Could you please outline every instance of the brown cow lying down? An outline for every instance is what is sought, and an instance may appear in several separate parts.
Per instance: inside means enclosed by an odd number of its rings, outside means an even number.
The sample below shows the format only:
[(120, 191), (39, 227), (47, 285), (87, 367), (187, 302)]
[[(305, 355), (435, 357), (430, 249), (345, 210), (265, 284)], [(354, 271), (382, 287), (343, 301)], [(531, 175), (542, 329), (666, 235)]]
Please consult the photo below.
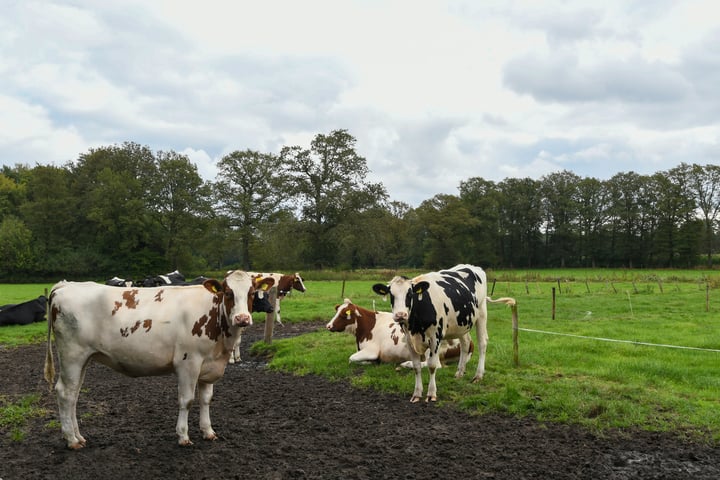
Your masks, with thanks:
[[(392, 312), (375, 312), (355, 305), (349, 299), (345, 299), (343, 304), (336, 306), (336, 314), (325, 327), (330, 331), (354, 333), (357, 343), (358, 351), (349, 357), (349, 362), (366, 363), (374, 362), (391, 363), (398, 363), (405, 368), (412, 368), (409, 350), (403, 333), (400, 327), (393, 319)], [(449, 341), (443, 341), (440, 347), (439, 354), (441, 363), (451, 360), (457, 361), (460, 354), (460, 342), (456, 339)], [(471, 351), (474, 347), (470, 339)]]

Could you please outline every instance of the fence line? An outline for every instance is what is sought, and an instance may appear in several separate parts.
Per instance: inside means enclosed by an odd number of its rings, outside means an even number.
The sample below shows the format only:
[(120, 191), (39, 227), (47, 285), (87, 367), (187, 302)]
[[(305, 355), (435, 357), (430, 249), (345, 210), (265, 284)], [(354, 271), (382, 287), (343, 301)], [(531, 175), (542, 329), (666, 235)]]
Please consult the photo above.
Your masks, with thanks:
[(656, 344), (652, 343), (628, 340), (622, 340), (599, 337), (594, 337), (572, 334), (555, 332), (524, 328), (518, 328), (518, 330), (527, 332), (561, 336), (594, 340), (618, 343), (623, 343), (646, 346), (660, 347), (712, 352), (720, 353), (720, 349), (714, 349), (697, 347), (681, 346), (665, 344)]

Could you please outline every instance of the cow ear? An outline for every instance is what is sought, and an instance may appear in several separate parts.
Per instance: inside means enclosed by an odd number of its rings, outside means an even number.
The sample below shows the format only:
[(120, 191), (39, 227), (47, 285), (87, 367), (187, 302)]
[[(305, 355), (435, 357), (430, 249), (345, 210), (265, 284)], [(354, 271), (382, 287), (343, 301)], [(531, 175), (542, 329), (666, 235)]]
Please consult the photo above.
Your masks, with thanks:
[(372, 288), (373, 290), (376, 294), (384, 296), (389, 294), (389, 289), (387, 285), (379, 283), (375, 284), (374, 284)]
[(426, 281), (421, 281), (414, 285), (413, 286), (413, 292), (418, 295), (424, 293), (429, 287), (429, 283)]
[(203, 286), (209, 291), (212, 293), (217, 295), (223, 291), (222, 286), (217, 280), (213, 279), (208, 279), (203, 282)]

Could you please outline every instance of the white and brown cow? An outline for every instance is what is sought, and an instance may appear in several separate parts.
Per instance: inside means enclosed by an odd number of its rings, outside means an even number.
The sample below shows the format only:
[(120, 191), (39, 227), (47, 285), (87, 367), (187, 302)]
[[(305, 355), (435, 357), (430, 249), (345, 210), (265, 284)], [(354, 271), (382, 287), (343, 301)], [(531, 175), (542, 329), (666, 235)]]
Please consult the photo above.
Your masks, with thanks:
[(375, 284), (372, 289), (379, 295), (390, 295), (393, 317), (408, 337), (408, 344), (415, 372), (415, 388), (410, 402), (419, 402), (423, 392), (420, 357), (426, 350), (429, 375), (427, 401), (437, 401), (435, 371), (439, 363), (439, 348), (443, 339), (459, 338), (462, 347), (456, 373), (457, 378), (464, 376), (470, 346), (466, 336), (475, 326), (478, 342), (478, 364), (473, 383), (482, 380), (485, 368), (485, 358), (488, 340), (487, 327), (487, 301), (514, 304), (514, 300), (509, 298), (494, 300), (487, 298), (486, 273), (479, 267), (468, 265), (457, 265), (451, 269), (423, 274), (412, 279), (400, 276), (394, 277), (389, 284)]
[[(325, 327), (331, 332), (346, 332), (354, 334), (358, 350), (349, 357), (349, 362), (366, 363), (372, 362), (391, 363), (401, 363), (402, 367), (412, 368), (411, 359), (409, 350), (406, 344), (406, 338), (401, 328), (393, 319), (393, 314), (389, 312), (376, 312), (353, 304), (350, 299), (345, 299), (343, 304), (336, 305), (336, 313)], [(458, 360), (460, 353), (460, 342), (456, 338), (448, 341), (443, 340), (438, 354), (442, 364), (451, 359)], [(423, 360), (422, 367), (427, 364)], [(471, 352), (473, 347), (471, 342)]]
[(51, 290), (48, 329), (48, 345), (45, 366), (45, 377), (51, 384), (55, 375), (50, 331), (54, 331), (59, 364), (59, 376), (56, 386), (60, 421), (63, 434), (69, 448), (76, 449), (85, 446), (86, 441), (79, 432), (76, 411), (78, 396), (89, 361), (93, 360), (131, 377), (150, 376), (176, 373), (178, 380), (179, 413), (176, 428), (180, 446), (191, 444), (188, 434), (188, 411), (198, 389), (200, 409), (199, 425), (205, 439), (213, 440), (217, 438), (210, 421), (209, 406), (213, 393), (213, 383), (222, 377), (234, 344), (242, 329), (253, 323), (250, 311), (255, 290), (271, 284), (275, 281), (268, 278), (255, 282), (245, 271), (229, 272), (222, 283), (210, 278), (198, 286), (170, 286), (147, 288), (127, 288), (108, 286), (90, 282), (59, 282)]

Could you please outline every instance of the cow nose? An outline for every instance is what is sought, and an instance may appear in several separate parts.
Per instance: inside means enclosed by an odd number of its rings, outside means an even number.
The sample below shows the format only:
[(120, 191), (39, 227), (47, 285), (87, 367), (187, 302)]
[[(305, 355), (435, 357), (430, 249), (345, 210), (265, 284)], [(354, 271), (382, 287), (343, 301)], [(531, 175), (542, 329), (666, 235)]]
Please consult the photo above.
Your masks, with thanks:
[(408, 318), (408, 314), (406, 311), (402, 311), (400, 312), (396, 312), (394, 316), (395, 320), (396, 321), (400, 321), (409, 319)]
[(244, 327), (252, 325), (252, 317), (250, 314), (246, 313), (242, 313), (237, 315), (234, 317), (234, 323), (235, 325), (240, 327)]

